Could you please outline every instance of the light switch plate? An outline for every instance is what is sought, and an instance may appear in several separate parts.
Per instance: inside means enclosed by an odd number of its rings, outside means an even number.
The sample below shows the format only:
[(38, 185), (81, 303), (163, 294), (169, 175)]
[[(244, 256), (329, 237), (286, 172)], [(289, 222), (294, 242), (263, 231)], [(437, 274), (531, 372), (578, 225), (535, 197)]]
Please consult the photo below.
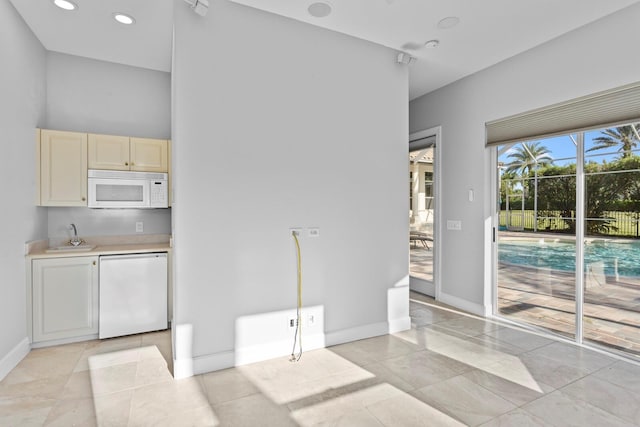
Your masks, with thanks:
[(144, 229), (143, 226), (143, 222), (136, 222), (136, 232), (138, 233), (142, 233)]
[(448, 230), (461, 231), (462, 227), (461, 221), (457, 220), (447, 220), (447, 228)]

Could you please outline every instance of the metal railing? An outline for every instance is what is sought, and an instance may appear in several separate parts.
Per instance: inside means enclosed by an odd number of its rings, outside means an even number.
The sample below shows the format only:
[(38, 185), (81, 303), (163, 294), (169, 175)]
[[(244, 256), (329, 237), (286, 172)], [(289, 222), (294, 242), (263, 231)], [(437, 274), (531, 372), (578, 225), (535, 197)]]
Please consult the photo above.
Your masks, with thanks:
[[(562, 216), (562, 211), (538, 211), (537, 222), (537, 227), (534, 227), (535, 218), (535, 214), (533, 210), (514, 210), (508, 211), (504, 210), (499, 212), (499, 224), (502, 229), (517, 231), (525, 231), (530, 232), (537, 228), (538, 232), (569, 232), (571, 229), (570, 223), (575, 221), (575, 211), (572, 211), (570, 217)], [(587, 222), (595, 225), (599, 223), (608, 225), (594, 234), (601, 235), (623, 237), (640, 237), (640, 212), (605, 211), (602, 218), (586, 218)], [(587, 227), (588, 231), (592, 227)]]

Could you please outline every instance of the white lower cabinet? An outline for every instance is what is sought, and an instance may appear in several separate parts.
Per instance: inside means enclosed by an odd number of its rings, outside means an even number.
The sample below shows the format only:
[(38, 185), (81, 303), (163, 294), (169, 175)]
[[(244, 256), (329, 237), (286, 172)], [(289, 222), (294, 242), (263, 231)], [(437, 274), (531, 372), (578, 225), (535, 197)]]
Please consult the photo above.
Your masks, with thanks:
[(33, 342), (63, 339), (98, 334), (99, 304), (98, 256), (89, 257), (79, 257), (36, 259), (32, 261), (32, 338)]

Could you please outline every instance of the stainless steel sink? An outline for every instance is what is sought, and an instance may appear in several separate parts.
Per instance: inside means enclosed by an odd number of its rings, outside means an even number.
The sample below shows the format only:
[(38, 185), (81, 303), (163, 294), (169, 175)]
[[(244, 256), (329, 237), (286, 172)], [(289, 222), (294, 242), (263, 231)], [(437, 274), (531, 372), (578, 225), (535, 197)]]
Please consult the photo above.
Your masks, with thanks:
[(49, 248), (44, 251), (48, 253), (53, 252), (67, 252), (65, 251), (74, 252), (78, 252), (89, 251), (95, 248), (97, 245), (90, 245), (84, 244), (82, 245), (73, 246), (71, 245), (66, 245), (54, 247)]

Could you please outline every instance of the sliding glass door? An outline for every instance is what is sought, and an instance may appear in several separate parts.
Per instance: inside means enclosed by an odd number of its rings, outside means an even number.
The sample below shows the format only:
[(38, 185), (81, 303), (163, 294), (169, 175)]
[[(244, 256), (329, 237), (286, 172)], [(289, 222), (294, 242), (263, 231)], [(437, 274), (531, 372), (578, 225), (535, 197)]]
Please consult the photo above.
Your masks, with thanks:
[(625, 125), (498, 147), (498, 202), (496, 314), (514, 321), (545, 329), (580, 342), (588, 342), (640, 355), (640, 182), (639, 123)]
[[(573, 135), (533, 142), (525, 142), (499, 148), (499, 213), (500, 222), (497, 234), (498, 252), (497, 297), (497, 312), (505, 317), (549, 330), (568, 337), (575, 336), (575, 290), (576, 230), (575, 199), (577, 146)], [(520, 202), (514, 210), (514, 199)]]
[(628, 125), (585, 132), (584, 137), (585, 209), (585, 234), (584, 265), (585, 269), (583, 317), (583, 335), (585, 341), (604, 345), (635, 354), (640, 356), (640, 168), (639, 135), (640, 123), (633, 123)]

